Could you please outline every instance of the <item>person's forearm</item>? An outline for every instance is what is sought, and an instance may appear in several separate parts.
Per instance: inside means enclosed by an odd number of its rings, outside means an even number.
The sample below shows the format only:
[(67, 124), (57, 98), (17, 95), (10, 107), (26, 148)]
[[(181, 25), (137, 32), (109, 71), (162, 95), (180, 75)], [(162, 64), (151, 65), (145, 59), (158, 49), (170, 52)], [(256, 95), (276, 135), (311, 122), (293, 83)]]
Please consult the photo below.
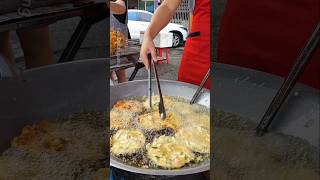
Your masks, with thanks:
[(146, 35), (153, 39), (154, 39), (157, 34), (166, 26), (167, 26), (171, 19), (174, 15), (176, 11), (176, 10), (181, 2), (181, 0), (166, 0), (158, 7), (153, 16), (149, 25), (149, 26), (146, 31)]

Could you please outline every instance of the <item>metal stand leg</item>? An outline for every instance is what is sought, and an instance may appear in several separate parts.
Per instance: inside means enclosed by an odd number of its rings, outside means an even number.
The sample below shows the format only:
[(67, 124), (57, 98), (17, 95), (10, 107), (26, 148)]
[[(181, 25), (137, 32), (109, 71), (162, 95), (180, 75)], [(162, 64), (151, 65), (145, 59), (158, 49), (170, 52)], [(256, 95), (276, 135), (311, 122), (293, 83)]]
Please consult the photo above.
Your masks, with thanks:
[(128, 81), (133, 81), (137, 73), (140, 69), (144, 67), (144, 64), (139, 62), (137, 64), (136, 62), (135, 68)]
[(310, 60), (320, 40), (320, 23), (318, 23), (313, 34), (312, 34), (303, 50), (301, 52), (295, 64), (291, 70), (288, 76), (277, 93), (267, 110), (259, 124), (256, 130), (257, 135), (261, 136), (265, 134), (267, 131), (274, 118), (284, 102), (291, 91), (295, 85), (299, 77)]
[(63, 52), (60, 58), (59, 63), (70, 61), (72, 61), (80, 47), (87, 34), (91, 27), (92, 23), (90, 19), (82, 18), (77, 27), (66, 47)]
[[(58, 62), (59, 63), (71, 61), (73, 60), (82, 43), (86, 37), (92, 25), (104, 19), (110, 15), (104, 11), (106, 10), (102, 9), (97, 10), (95, 9), (90, 11), (101, 11), (104, 13), (98, 12), (89, 12), (81, 18), (81, 20), (78, 25), (76, 29), (61, 56)], [(96, 13), (94, 14), (88, 14), (90, 13)]]

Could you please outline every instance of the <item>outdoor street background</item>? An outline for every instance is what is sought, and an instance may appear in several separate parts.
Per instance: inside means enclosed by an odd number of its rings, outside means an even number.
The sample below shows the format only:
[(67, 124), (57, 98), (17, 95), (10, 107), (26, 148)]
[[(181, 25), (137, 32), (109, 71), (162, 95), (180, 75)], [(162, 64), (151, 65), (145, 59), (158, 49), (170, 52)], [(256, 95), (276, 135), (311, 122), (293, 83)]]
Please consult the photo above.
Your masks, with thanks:
[[(106, 51), (107, 52), (105, 44), (107, 42), (105, 38), (105, 33), (107, 33), (107, 26), (106, 22), (99, 22), (92, 27), (82, 45), (75, 58), (77, 60), (98, 58), (107, 57)], [(50, 25), (50, 30), (52, 37), (52, 43), (56, 60), (58, 60), (61, 54), (73, 32), (79, 20), (78, 18), (74, 18), (68, 20), (58, 21), (57, 23)], [(159, 74), (162, 79), (177, 80), (177, 71), (179, 67), (180, 61), (181, 56), (183, 51), (183, 47), (176, 48), (169, 48), (169, 64), (165, 64), (159, 65)], [(20, 68), (24, 69), (24, 62), (23, 53), (18, 40), (17, 34), (13, 31), (11, 33), (12, 45), (17, 62)], [(140, 69), (135, 79), (143, 79), (147, 78), (147, 73), (144, 69)], [(128, 78), (129, 78), (134, 68), (127, 69), (127, 74)]]
[[(76, 60), (87, 59), (100, 58), (107, 57), (105, 44), (107, 43), (105, 36), (108, 31), (108, 26), (106, 21), (102, 21), (94, 25), (88, 34), (80, 49), (77, 54), (75, 58)], [(50, 25), (50, 30), (52, 38), (52, 43), (56, 60), (59, 58), (62, 52), (70, 38), (78, 23), (81, 18), (70, 18), (72, 19), (62, 20)], [(159, 74), (161, 79), (165, 79), (176, 80), (181, 57), (183, 50), (183, 46), (178, 48), (169, 48), (169, 64), (159, 65)], [(17, 62), (20, 68), (24, 69), (24, 63), (23, 54), (17, 37), (15, 32), (11, 32), (12, 45)], [(217, 4), (218, 4), (220, 10), (218, 13), (218, 17), (221, 18), (225, 2), (225, 0), (218, 0)], [(147, 77), (147, 73), (143, 68), (137, 73), (136, 79), (144, 79)], [(133, 70), (133, 68), (126, 70), (128, 78)]]

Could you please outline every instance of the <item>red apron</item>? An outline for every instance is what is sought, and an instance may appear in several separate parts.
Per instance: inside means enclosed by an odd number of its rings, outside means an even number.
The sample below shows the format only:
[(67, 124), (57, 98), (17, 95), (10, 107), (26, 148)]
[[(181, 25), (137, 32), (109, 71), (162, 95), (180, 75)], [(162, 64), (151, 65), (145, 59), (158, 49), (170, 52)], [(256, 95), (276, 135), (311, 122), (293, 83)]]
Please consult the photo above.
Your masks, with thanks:
[[(276, 1), (264, 0), (228, 0), (222, 20), (220, 30), (218, 44), (218, 57), (220, 62), (242, 66), (255, 69), (282, 76), (286, 76), (289, 72), (297, 58), (301, 49), (302, 49), (319, 21), (320, 0), (280, 0)], [(299, 81), (313, 87), (320, 89), (320, 48), (318, 47), (309, 63)]]
[[(191, 37), (187, 38), (182, 57), (179, 70), (178, 76), (178, 80), (181, 81), (194, 84), (199, 85), (209, 69), (210, 65), (210, 0), (195, 0), (195, 6), (193, 14), (193, 18), (190, 33), (200, 32), (200, 36)], [(210, 87), (210, 79), (206, 82), (205, 87), (209, 89)]]

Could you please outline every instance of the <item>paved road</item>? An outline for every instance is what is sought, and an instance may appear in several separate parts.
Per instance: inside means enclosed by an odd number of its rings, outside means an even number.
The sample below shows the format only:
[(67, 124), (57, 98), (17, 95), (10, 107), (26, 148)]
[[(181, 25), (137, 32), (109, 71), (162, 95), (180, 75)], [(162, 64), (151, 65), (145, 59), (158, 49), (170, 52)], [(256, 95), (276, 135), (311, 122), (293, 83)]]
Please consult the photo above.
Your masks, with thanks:
[[(169, 64), (162, 64), (157, 66), (158, 68), (159, 77), (162, 79), (173, 80), (177, 80), (177, 76), (178, 70), (180, 64), (180, 60), (182, 55), (183, 49), (183, 47), (178, 47), (180, 48), (173, 48), (169, 49)], [(149, 78), (146, 70), (144, 69), (140, 69), (135, 79), (136, 80)], [(127, 70), (127, 77), (129, 78), (134, 68), (131, 68)]]

